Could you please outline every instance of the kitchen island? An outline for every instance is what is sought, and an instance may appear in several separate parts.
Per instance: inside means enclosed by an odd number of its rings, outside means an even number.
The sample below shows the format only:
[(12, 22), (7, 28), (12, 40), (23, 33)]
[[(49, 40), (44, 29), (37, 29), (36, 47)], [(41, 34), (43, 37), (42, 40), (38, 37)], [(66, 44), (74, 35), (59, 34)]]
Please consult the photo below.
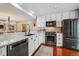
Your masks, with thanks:
[[(45, 34), (43, 33), (36, 33), (33, 35), (29, 36), (25, 36), (25, 33), (23, 32), (17, 32), (13, 33), (8, 33), (1, 35), (0, 36), (0, 55), (3, 56), (7, 56), (7, 46), (8, 46), (14, 43), (24, 40), (28, 40), (28, 48), (25, 49), (28, 49), (28, 54), (29, 56), (32, 55), (39, 46), (41, 43), (45, 43), (45, 38), (44, 40), (45, 35), (44, 37)], [(41, 36), (42, 36), (42, 37), (41, 38)]]

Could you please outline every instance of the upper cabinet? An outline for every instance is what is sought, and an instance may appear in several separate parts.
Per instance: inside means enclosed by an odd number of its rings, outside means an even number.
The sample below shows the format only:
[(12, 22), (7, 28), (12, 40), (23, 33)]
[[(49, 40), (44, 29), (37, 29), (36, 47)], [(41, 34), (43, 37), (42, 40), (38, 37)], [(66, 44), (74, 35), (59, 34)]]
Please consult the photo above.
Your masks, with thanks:
[(57, 20), (57, 15), (55, 14), (51, 14), (53, 15), (49, 15), (45, 16), (46, 21), (53, 21)]
[(75, 11), (64, 12), (62, 17), (64, 18), (62, 19), (74, 19), (79, 17), (79, 15), (78, 10), (73, 10)]
[(62, 20), (62, 14), (60, 13), (57, 14), (56, 26), (57, 27), (62, 27), (62, 22), (63, 18)]
[(70, 13), (69, 12), (65, 12), (62, 14), (62, 18), (65, 19), (69, 19)]
[(50, 15), (46, 15), (45, 17), (46, 21), (51, 21), (51, 16)]
[(56, 27), (62, 27), (62, 21), (56, 21)]
[(54, 21), (57, 19), (56, 14), (52, 14), (51, 16), (51, 20)]
[(57, 18), (56, 21), (60, 21), (64, 19), (62, 19), (62, 14), (60, 13), (58, 13), (56, 17)]
[(55, 24), (55, 22), (53, 23), (50, 22), (52, 21), (56, 21), (56, 26), (58, 27), (62, 27), (62, 20), (67, 19), (71, 19), (78, 18), (79, 16), (79, 11), (78, 10), (75, 10), (71, 11), (65, 12), (54, 14), (42, 16), (37, 18), (37, 27), (42, 27), (42, 28), (46, 27), (46, 21), (48, 24), (48, 26), (52, 24)]
[(70, 19), (78, 18), (78, 11), (71, 11), (70, 14)]
[(38, 17), (37, 20), (37, 27), (44, 28), (45, 26), (45, 16), (41, 16), (43, 17)]

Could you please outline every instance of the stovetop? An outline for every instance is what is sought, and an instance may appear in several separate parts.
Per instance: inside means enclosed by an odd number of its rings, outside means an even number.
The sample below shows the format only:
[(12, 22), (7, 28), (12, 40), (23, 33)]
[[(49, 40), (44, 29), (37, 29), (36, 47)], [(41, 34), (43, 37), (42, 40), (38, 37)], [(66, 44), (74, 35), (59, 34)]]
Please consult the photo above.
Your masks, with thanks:
[(45, 32), (45, 35), (48, 36), (55, 36), (57, 34), (54, 32)]

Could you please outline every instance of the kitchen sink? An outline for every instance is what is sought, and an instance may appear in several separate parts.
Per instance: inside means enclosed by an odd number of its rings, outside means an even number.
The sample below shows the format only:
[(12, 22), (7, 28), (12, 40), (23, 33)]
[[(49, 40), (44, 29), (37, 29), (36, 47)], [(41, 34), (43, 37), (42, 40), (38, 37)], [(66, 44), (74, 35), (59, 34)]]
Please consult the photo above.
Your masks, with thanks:
[(24, 36), (30, 36), (35, 34), (27, 34)]

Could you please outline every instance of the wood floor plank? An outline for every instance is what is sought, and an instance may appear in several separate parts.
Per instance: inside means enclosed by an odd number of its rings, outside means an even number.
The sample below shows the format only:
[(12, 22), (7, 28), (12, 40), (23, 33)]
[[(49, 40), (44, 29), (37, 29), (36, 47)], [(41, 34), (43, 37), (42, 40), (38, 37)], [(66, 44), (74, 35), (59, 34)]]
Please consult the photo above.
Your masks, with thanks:
[(42, 45), (39, 49), (35, 54), (34, 56), (79, 56), (79, 51), (70, 49), (62, 48), (54, 46), (50, 46)]

